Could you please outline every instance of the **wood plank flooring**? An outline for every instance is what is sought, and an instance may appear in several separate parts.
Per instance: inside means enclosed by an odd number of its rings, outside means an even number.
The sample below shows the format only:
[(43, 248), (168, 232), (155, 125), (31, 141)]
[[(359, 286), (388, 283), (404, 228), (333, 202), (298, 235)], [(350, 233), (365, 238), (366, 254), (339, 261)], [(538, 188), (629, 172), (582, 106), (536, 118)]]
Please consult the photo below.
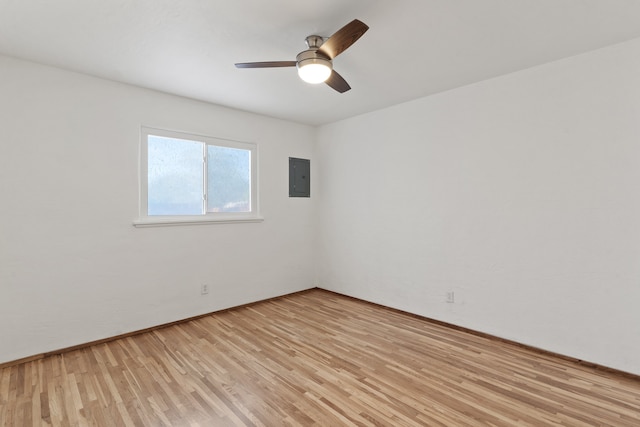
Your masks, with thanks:
[(597, 370), (511, 344), (459, 331), (405, 314), (320, 290), (311, 291), (222, 312), (189, 322), (0, 370), (0, 426), (443, 426), (640, 426), (640, 380)]

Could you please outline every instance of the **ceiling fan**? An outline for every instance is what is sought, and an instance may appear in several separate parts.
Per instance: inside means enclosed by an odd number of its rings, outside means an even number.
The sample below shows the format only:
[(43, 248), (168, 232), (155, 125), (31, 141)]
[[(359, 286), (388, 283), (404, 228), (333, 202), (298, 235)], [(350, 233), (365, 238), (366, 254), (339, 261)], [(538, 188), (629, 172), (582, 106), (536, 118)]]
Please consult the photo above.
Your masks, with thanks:
[(295, 61), (279, 61), (236, 63), (236, 68), (261, 68), (284, 67), (297, 67), (300, 78), (309, 83), (315, 84), (324, 82), (338, 92), (343, 93), (351, 89), (345, 79), (333, 69), (332, 60), (352, 45), (369, 29), (367, 25), (356, 19), (344, 26), (327, 39), (317, 35), (311, 35), (305, 38), (308, 49), (301, 52), (297, 55)]

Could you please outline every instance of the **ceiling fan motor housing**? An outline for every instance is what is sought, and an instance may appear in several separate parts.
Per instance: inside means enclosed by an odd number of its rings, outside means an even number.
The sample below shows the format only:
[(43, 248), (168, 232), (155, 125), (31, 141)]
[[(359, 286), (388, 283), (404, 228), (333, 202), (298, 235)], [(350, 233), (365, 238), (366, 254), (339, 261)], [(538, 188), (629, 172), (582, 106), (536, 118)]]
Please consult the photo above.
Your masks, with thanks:
[(324, 43), (324, 38), (317, 35), (311, 35), (306, 37), (305, 41), (309, 49), (298, 54), (296, 58), (298, 69), (310, 64), (318, 64), (326, 66), (332, 69), (332, 62), (330, 58), (318, 52), (318, 48)]
[(332, 62), (329, 58), (322, 54), (317, 51), (317, 48), (313, 48), (304, 51), (298, 54), (296, 58), (297, 63), (297, 67), (300, 68), (310, 64), (320, 64), (332, 69)]

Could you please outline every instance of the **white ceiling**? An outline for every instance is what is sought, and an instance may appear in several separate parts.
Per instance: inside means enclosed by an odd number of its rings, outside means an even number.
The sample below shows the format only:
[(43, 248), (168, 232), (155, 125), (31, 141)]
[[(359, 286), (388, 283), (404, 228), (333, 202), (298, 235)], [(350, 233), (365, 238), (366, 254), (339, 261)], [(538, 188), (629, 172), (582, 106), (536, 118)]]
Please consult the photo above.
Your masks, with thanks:
[[(41, 63), (239, 109), (312, 125), (324, 124), (630, 39), (640, 37), (640, 0), (325, 0), (321, 1), (271, 0), (0, 0), (0, 53)], [(295, 68), (255, 69), (235, 69), (234, 62), (294, 60), (297, 53), (305, 49), (304, 38), (312, 33), (328, 37), (355, 17), (370, 26), (370, 30), (347, 51), (334, 60), (334, 68), (351, 84), (352, 90), (340, 95), (325, 85), (309, 85), (298, 79)]]

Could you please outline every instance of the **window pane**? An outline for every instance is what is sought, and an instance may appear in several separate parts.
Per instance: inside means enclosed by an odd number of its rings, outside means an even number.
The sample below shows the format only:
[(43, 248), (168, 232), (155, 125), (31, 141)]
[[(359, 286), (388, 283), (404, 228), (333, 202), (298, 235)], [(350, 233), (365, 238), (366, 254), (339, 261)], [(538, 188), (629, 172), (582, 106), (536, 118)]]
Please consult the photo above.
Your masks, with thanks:
[(204, 178), (203, 173), (203, 143), (199, 142), (148, 135), (148, 215), (203, 215)]
[(207, 173), (207, 212), (251, 212), (250, 200), (251, 180), (251, 151), (248, 150), (208, 145), (207, 150), (208, 160)]

